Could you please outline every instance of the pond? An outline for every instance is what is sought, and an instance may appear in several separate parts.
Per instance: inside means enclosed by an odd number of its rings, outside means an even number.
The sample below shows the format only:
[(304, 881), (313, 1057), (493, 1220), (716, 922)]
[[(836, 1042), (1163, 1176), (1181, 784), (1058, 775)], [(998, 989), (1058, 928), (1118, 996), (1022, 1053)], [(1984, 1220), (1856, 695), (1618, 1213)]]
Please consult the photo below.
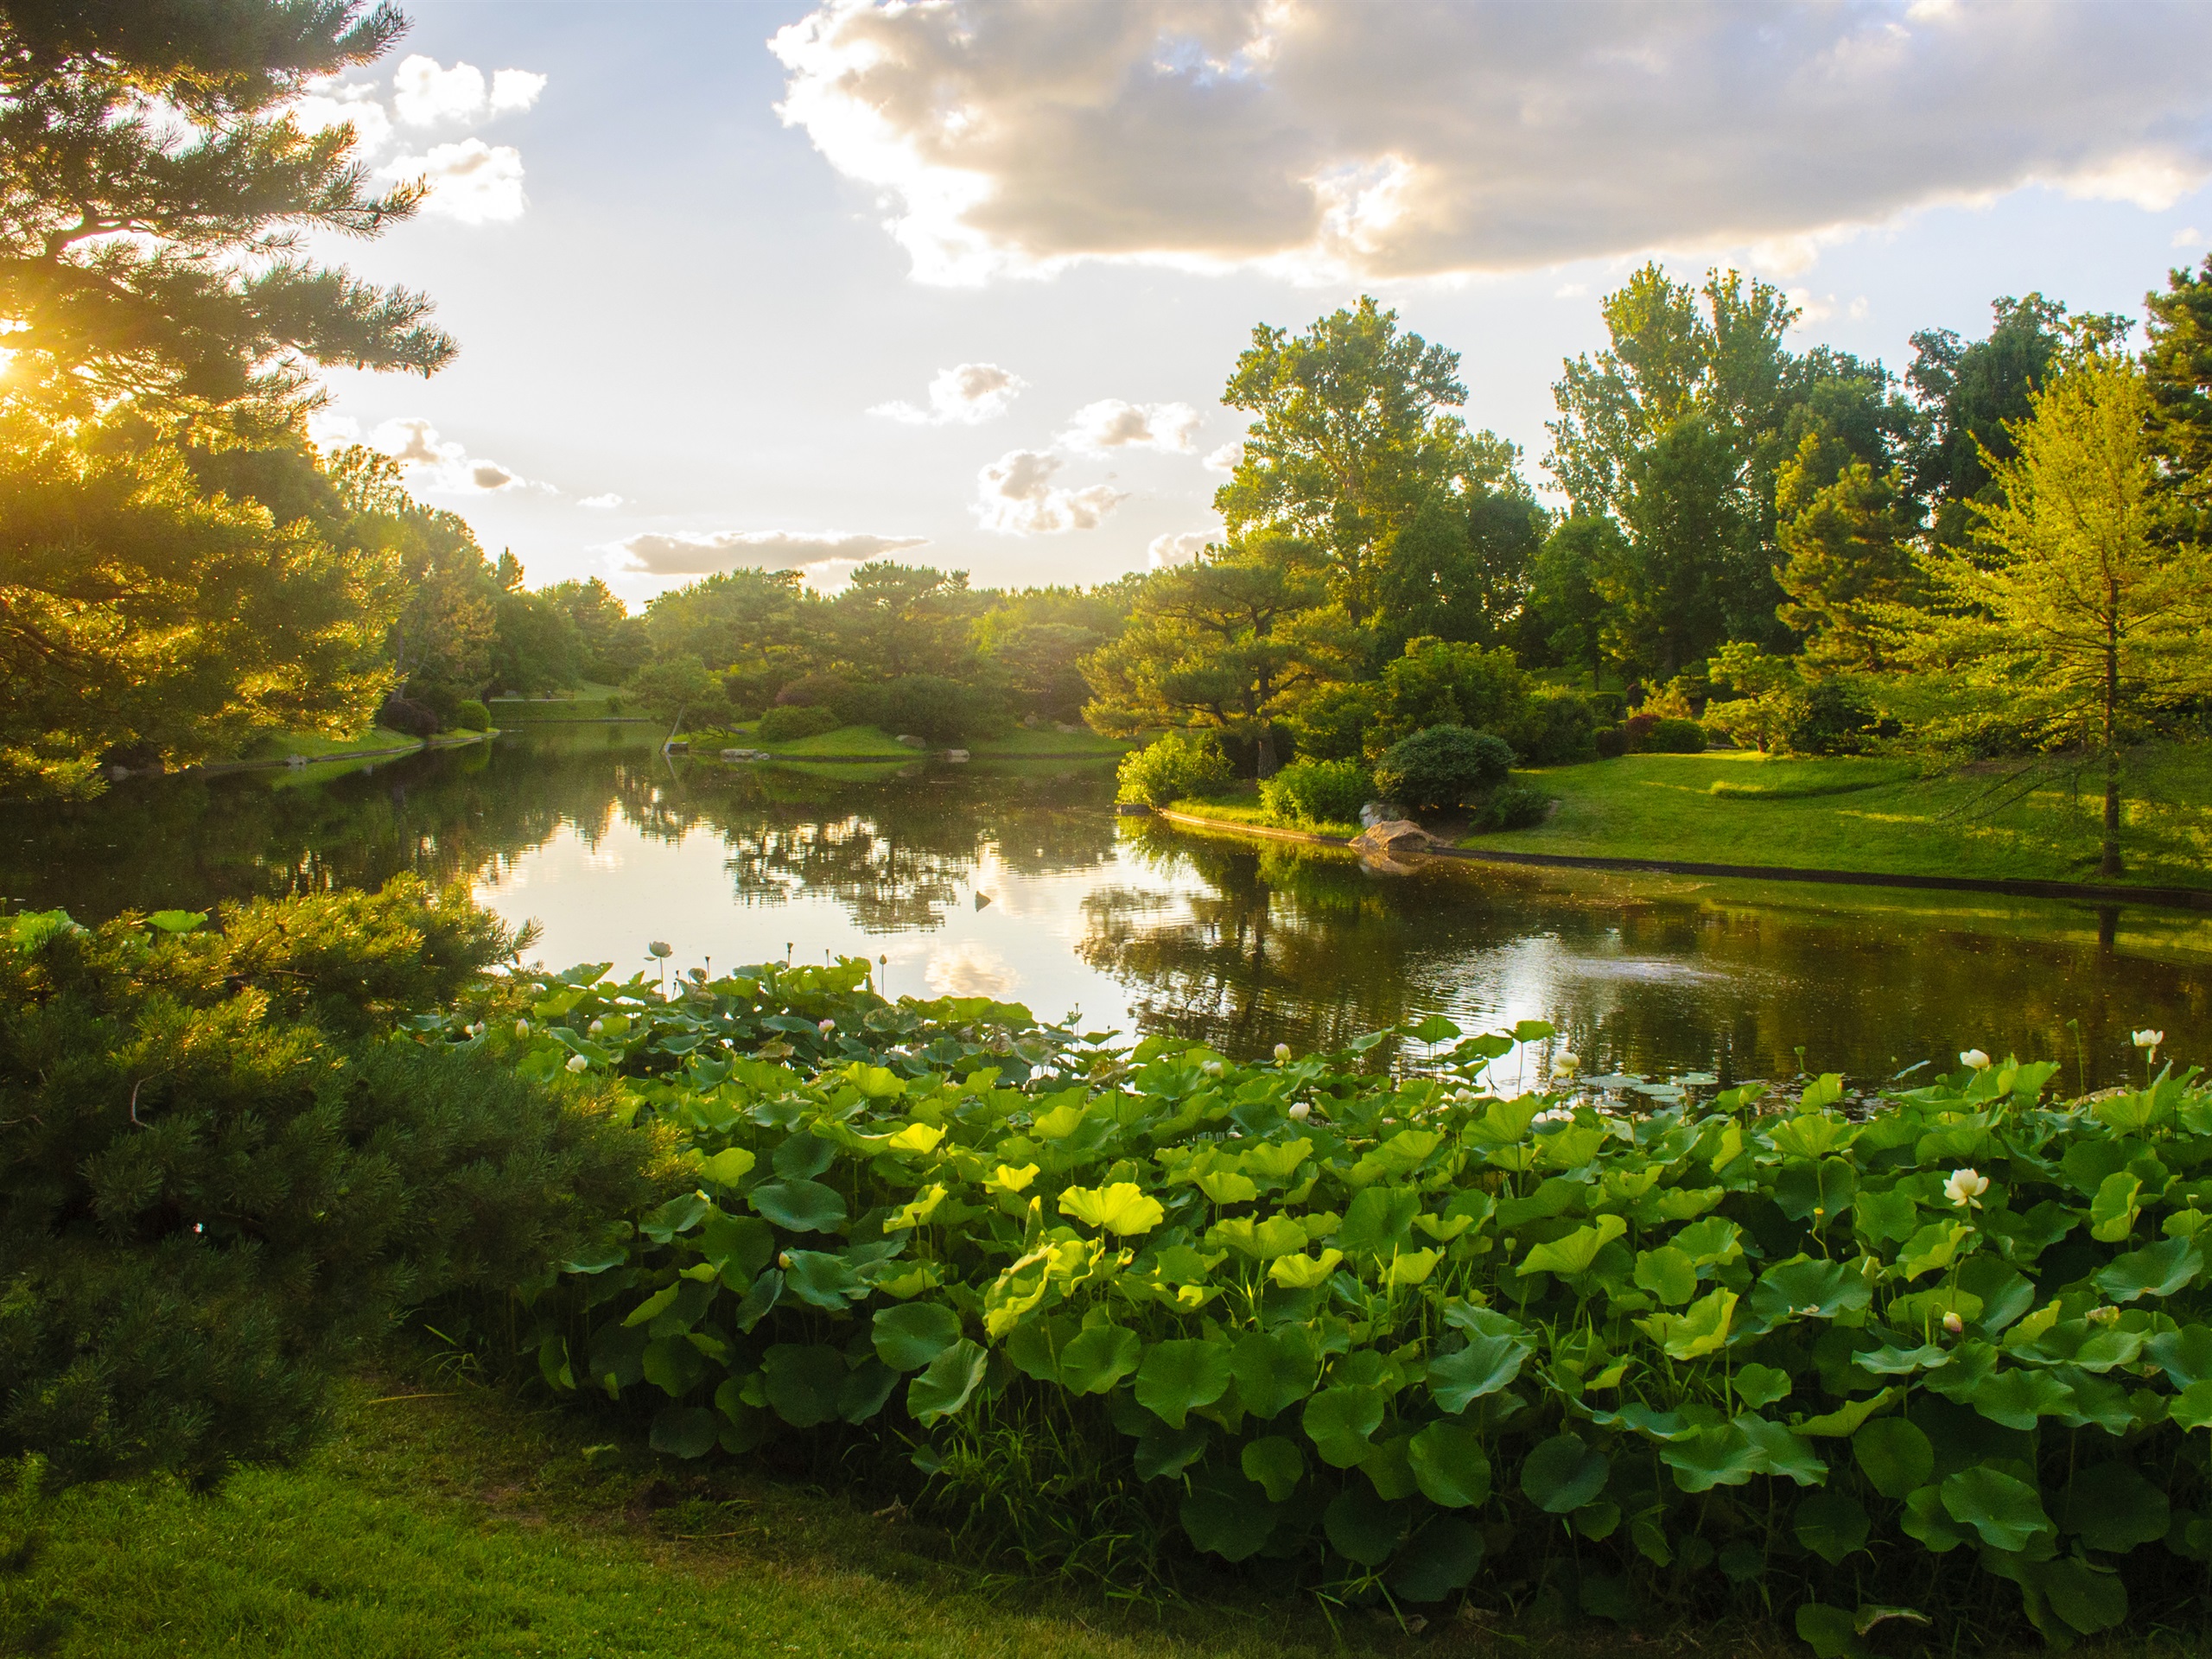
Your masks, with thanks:
[(81, 806), (0, 809), (0, 897), (27, 907), (65, 906), (79, 919), (245, 895), (377, 883), (402, 870), (471, 881), (485, 903), (541, 931), (525, 955), (557, 969), (585, 959), (645, 969), (648, 940), (669, 941), (676, 966), (865, 954), (889, 995), (975, 994), (1026, 1002), (1048, 1018), (1079, 1009), (1085, 1028), (1179, 1032), (1241, 1055), (1320, 1046), (1435, 1010), (1472, 1029), (1545, 1018), (1593, 1069), (1656, 1076), (1708, 1070), (1728, 1080), (1823, 1069), (1879, 1078), (1970, 1047), (2066, 1059), (2093, 1087), (2126, 1076), (2132, 1027), (2158, 1027), (2183, 1058), (2196, 1054), (2212, 1003), (2212, 918), (2152, 908), (1452, 864), (1379, 874), (1346, 853), (1187, 832), (1113, 817), (1110, 766), (1053, 760), (892, 767), (745, 766), (659, 756), (647, 728), (532, 728), (480, 746), (370, 766), (130, 781)]

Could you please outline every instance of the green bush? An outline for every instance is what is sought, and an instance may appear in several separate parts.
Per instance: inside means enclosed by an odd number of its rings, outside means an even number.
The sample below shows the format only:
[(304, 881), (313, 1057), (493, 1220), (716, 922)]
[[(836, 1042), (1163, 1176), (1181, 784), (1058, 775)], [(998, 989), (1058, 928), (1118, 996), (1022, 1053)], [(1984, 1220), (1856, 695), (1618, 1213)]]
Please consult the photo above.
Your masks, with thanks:
[(1631, 753), (1695, 753), (1703, 752), (1707, 746), (1706, 731), (1697, 721), (1685, 718), (1639, 715), (1631, 717), (1627, 726)]
[(1532, 694), (1518, 720), (1506, 734), (1522, 764), (1536, 767), (1570, 764), (1596, 758), (1596, 719), (1589, 702), (1577, 690), (1548, 686)]
[(490, 728), (491, 723), (490, 711), (482, 702), (472, 699), (461, 701), (456, 709), (454, 724), (460, 729), (481, 733)]
[(232, 1463), (291, 1456), (311, 1437), (328, 1369), (410, 1307), (464, 1291), (498, 1298), (550, 1268), (615, 1217), (665, 1191), (645, 1173), (660, 1138), (619, 1126), (568, 1080), (559, 1092), (527, 1081), (468, 1045), (431, 1051), (382, 1037), (394, 1007), (451, 1002), (516, 940), (458, 889), (439, 895), (410, 877), (376, 894), (330, 895), (229, 907), (219, 931), (182, 912), (130, 916), (87, 931), (57, 912), (17, 917), (0, 937), (0, 1456), (37, 1453), (62, 1480), (158, 1468), (212, 1480)]
[(1145, 747), (1125, 755), (1118, 766), (1117, 801), (1160, 807), (1181, 799), (1223, 791), (1235, 781), (1235, 772), (1214, 733), (1171, 731)]
[(1294, 824), (1357, 823), (1362, 808), (1373, 798), (1373, 782), (1367, 767), (1350, 760), (1299, 760), (1285, 766), (1260, 785), (1263, 804), (1276, 817)]
[(843, 723), (831, 709), (818, 705), (779, 705), (768, 709), (760, 717), (755, 728), (756, 738), (764, 742), (789, 742), (838, 729)]
[(1301, 702), (1286, 722), (1300, 754), (1312, 759), (1355, 760), (1363, 756), (1367, 732), (1377, 715), (1378, 696), (1376, 687), (1357, 683), (1331, 683), (1318, 688)]
[(1516, 760), (1512, 748), (1501, 738), (1459, 725), (1429, 727), (1395, 743), (1375, 766), (1375, 788), (1386, 798), (1410, 811), (1447, 810), (1503, 782)]
[(978, 689), (940, 676), (908, 676), (888, 682), (882, 689), (882, 710), (879, 722), (895, 734), (915, 734), (938, 744), (957, 744), (971, 736), (983, 735), (1005, 722), (996, 701)]
[(1471, 826), (1481, 830), (1505, 830), (1532, 827), (1545, 821), (1552, 799), (1540, 790), (1525, 785), (1509, 783), (1494, 789), (1477, 802), (1471, 816)]
[(1904, 1606), (1938, 1619), (1936, 1646), (2004, 1637), (2002, 1603), (2060, 1646), (2139, 1612), (2146, 1624), (2196, 1619), (2212, 1489), (2196, 1437), (2212, 1424), (2212, 1294), (2198, 1234), (2212, 1196), (2212, 1101), (2192, 1072), (2066, 1104), (2044, 1100), (2056, 1065), (1974, 1063), (1844, 1109), (1842, 1078), (1822, 1076), (1786, 1097), (1749, 1084), (1697, 1105), (1663, 1088), (1628, 1116), (1606, 1102), (1491, 1089), (1484, 1068), (1549, 1027), (1471, 1039), (1435, 1016), (1395, 1035), (1423, 1045), (1417, 1072), (1378, 1072), (1379, 1033), (1334, 1055), (1248, 1065), (1169, 1034), (1104, 1050), (982, 1000), (882, 1005), (854, 962), (831, 969), (752, 969), (658, 1007), (651, 987), (544, 983), (562, 1024), (501, 1048), (537, 1075), (586, 1057), (619, 1074), (636, 1110), (682, 1126), (700, 1181), (575, 1261), (526, 1337), (554, 1389), (639, 1402), (664, 1453), (748, 1455), (767, 1440), (822, 1443), (853, 1468), (857, 1434), (917, 1509), (998, 1521), (1031, 1554), (1101, 1567), (1148, 1536), (1336, 1587), (1366, 1580), (1410, 1602), (1557, 1596), (1595, 1611), (1779, 1614), (1822, 1638)]
[(1624, 727), (1615, 726), (1599, 729), (1594, 735), (1593, 746), (1598, 759), (1617, 759), (1629, 752), (1628, 734)]

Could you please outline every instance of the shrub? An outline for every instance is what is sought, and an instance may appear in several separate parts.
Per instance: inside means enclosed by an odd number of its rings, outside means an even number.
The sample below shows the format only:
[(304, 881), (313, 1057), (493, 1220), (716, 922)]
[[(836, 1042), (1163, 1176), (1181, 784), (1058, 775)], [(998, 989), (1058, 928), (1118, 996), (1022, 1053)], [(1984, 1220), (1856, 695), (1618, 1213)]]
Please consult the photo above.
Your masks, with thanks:
[(1810, 683), (1804, 690), (1783, 735), (1783, 745), (1793, 753), (1821, 755), (1856, 753), (1865, 748), (1869, 739), (1879, 734), (1880, 725), (1877, 712), (1859, 689), (1847, 679), (1833, 677)]
[(1624, 726), (1614, 726), (1599, 730), (1593, 736), (1593, 747), (1599, 759), (1617, 759), (1628, 753), (1628, 733)]
[(842, 677), (830, 672), (811, 672), (788, 683), (775, 693), (773, 702), (779, 707), (831, 707), (839, 697), (849, 694), (853, 689), (851, 683)]
[(789, 742), (838, 729), (843, 723), (830, 708), (810, 704), (779, 705), (766, 709), (759, 721), (754, 732), (759, 740), (765, 742)]
[(387, 696), (379, 708), (376, 719), (376, 724), (406, 735), (426, 739), (436, 734), (442, 728), (436, 713), (426, 704), (394, 693)]
[(1567, 764), (1594, 759), (1596, 720), (1589, 702), (1580, 693), (1567, 688), (1543, 688), (1530, 696), (1520, 720), (1509, 729), (1509, 739), (1522, 765), (1541, 766)]
[(490, 711), (482, 702), (468, 698), (459, 703), (456, 709), (455, 725), (459, 729), (480, 733), (489, 729), (491, 723)]
[(1117, 801), (1160, 807), (1182, 798), (1205, 795), (1228, 787), (1236, 777), (1216, 734), (1171, 731), (1148, 746), (1125, 756), (1118, 767)]
[(1356, 683), (1327, 684), (1313, 692), (1285, 722), (1300, 754), (1320, 760), (1355, 760), (1362, 757), (1367, 731), (1376, 718), (1377, 698), (1374, 687)]
[(1704, 728), (1694, 718), (1663, 717), (1657, 720), (1645, 734), (1641, 746), (1643, 752), (1667, 753), (1700, 753), (1707, 747)]
[(659, 1140), (493, 1063), (480, 1041), (430, 1050), (383, 1039), (394, 1003), (452, 1000), (517, 941), (457, 889), (442, 895), (405, 878), (375, 895), (354, 893), (226, 907), (219, 931), (182, 912), (129, 915), (90, 932), (56, 912), (18, 918), (0, 938), (0, 1455), (40, 1454), (63, 1480), (159, 1468), (210, 1480), (232, 1463), (289, 1457), (310, 1438), (328, 1368), (410, 1306), (461, 1291), (499, 1295), (547, 1272), (618, 1216), (669, 1190), (645, 1173)]
[(1367, 767), (1350, 760), (1299, 760), (1285, 766), (1261, 785), (1262, 799), (1268, 810), (1280, 818), (1296, 824), (1357, 823), (1361, 809), (1373, 798), (1373, 782)]
[(895, 734), (912, 734), (936, 743), (955, 744), (969, 736), (980, 734), (1002, 723), (1003, 717), (995, 700), (976, 688), (942, 677), (912, 676), (893, 680), (881, 689), (881, 710), (876, 721)]
[(1473, 828), (1484, 830), (1504, 830), (1532, 827), (1544, 821), (1552, 799), (1538, 789), (1509, 782), (1493, 790), (1478, 802), (1471, 817)]
[(1386, 752), (1375, 768), (1375, 787), (1383, 797), (1410, 810), (1446, 810), (1504, 781), (1516, 760), (1511, 747), (1499, 737), (1459, 726), (1433, 726), (1399, 741)]

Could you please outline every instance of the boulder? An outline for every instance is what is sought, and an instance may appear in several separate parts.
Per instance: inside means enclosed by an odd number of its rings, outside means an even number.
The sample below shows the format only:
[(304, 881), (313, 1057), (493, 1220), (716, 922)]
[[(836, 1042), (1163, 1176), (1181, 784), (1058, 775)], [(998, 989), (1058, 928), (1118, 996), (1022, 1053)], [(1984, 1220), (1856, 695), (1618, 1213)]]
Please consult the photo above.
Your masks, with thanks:
[(970, 758), (969, 752), (964, 748), (950, 748), (944, 751), (943, 758), (948, 762), (959, 763), (968, 762)]
[(1426, 853), (1439, 844), (1434, 837), (1412, 822), (1402, 819), (1382, 822), (1364, 828), (1351, 844), (1362, 853), (1371, 855), (1399, 857)]

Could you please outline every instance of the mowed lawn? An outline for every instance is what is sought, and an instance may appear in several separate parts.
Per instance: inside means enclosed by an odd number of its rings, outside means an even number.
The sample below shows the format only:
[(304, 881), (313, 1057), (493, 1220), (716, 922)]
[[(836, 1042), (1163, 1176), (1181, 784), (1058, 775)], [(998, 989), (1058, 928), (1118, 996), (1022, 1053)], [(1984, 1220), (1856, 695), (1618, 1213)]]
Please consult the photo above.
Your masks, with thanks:
[[(1902, 762), (1876, 759), (1792, 760), (1726, 751), (1701, 755), (1641, 755), (1516, 774), (1559, 802), (1551, 817), (1536, 828), (1467, 836), (1460, 845), (1554, 854), (1904, 874), (2077, 880), (2096, 878), (2101, 809), (2101, 773), (2086, 765), (2077, 776), (2023, 773), (2017, 763), (1975, 767), (1926, 779)], [(2123, 837), (2132, 882), (2212, 888), (2212, 747), (2164, 744), (2142, 747), (2129, 758)]]

